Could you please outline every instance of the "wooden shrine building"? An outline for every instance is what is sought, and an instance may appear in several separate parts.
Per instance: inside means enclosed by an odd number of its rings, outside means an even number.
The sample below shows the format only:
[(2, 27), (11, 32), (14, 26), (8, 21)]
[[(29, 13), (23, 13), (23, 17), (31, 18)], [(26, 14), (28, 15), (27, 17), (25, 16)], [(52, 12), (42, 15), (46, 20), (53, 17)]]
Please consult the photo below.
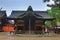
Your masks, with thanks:
[(1, 31), (3, 26), (7, 24), (7, 17), (6, 12), (7, 11), (3, 10), (1, 11), (0, 12), (0, 31)]
[(11, 14), (8, 18), (8, 20), (14, 20), (15, 23), (13, 24), (16, 25), (17, 30), (19, 30), (23, 32), (24, 31), (30, 33), (34, 32), (35, 31), (42, 31), (43, 24), (44, 25), (46, 24), (44, 24), (46, 20), (52, 21), (54, 18), (49, 16), (47, 11), (33, 11), (32, 7), (30, 5), (27, 10), (28, 11), (21, 11), (13, 10)]

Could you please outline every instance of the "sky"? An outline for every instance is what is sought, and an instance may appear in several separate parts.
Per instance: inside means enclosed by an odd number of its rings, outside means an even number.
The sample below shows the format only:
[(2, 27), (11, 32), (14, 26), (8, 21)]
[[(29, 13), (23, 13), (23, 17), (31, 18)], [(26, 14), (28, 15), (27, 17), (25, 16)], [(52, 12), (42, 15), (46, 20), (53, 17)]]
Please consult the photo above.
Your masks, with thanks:
[(30, 6), (31, 5), (33, 9), (34, 10), (38, 10), (43, 11), (48, 9), (52, 9), (49, 7), (47, 7), (47, 4), (51, 4), (55, 3), (51, 0), (50, 2), (46, 3), (43, 2), (43, 0), (0, 0), (0, 9), (2, 6), (2, 10), (6, 10), (7, 16), (9, 16), (11, 14), (12, 10), (27, 10), (28, 6)]

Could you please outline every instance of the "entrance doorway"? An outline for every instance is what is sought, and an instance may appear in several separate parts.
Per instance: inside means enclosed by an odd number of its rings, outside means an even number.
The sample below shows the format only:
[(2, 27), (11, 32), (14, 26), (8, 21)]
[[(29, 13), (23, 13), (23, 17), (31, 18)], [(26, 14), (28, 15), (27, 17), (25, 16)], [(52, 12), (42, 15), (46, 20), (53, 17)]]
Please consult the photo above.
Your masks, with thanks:
[(19, 32), (18, 30), (20, 30), (20, 34), (21, 33), (30, 34), (41, 33), (42, 31), (42, 21), (33, 19), (32, 17), (31, 19), (19, 20), (16, 21), (17, 24), (17, 32)]
[(32, 19), (26, 19), (25, 22), (25, 33), (28, 34), (34, 34), (34, 27), (35, 23), (34, 19), (30, 18)]

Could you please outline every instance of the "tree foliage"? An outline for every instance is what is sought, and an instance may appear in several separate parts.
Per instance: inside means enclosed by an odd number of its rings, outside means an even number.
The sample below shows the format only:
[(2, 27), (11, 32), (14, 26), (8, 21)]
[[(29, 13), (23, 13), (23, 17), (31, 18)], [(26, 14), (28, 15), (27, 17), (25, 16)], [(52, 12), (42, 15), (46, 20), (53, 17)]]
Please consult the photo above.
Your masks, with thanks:
[(51, 23), (51, 21), (45, 21), (45, 25), (46, 27), (50, 27)]
[[(55, 22), (53, 23), (60, 22), (60, 0), (51, 0), (54, 1), (54, 4), (49, 5), (51, 4), (47, 4), (48, 7), (51, 7), (51, 10), (48, 10), (49, 15), (57, 19), (54, 21)], [(44, 0), (44, 2), (50, 2), (50, 0)]]
[[(55, 2), (54, 3), (54, 4), (49, 5), (51, 4), (46, 5), (50, 7), (56, 6), (59, 6), (60, 8), (60, 0), (51, 0)], [(50, 0), (42, 0), (45, 2), (49, 2)]]
[(55, 18), (57, 19), (55, 20), (60, 22), (60, 12), (59, 7), (52, 7), (51, 10), (48, 11), (50, 16), (54, 17)]

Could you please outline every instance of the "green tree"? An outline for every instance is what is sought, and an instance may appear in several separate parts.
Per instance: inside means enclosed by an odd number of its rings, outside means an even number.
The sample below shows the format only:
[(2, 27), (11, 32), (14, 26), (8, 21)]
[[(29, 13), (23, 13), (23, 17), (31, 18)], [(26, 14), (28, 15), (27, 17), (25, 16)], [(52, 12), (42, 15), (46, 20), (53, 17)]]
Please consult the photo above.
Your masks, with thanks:
[[(48, 10), (50, 16), (54, 17), (55, 18), (57, 19), (55, 20), (54, 21), (55, 25), (57, 23), (55, 22), (60, 22), (60, 0), (51, 0), (54, 1), (54, 4), (49, 5), (51, 4), (47, 4), (48, 7), (51, 7), (51, 10)], [(42, 0), (45, 2), (50, 2), (50, 0)]]
[(59, 7), (52, 7), (51, 10), (48, 11), (49, 15), (55, 18), (57, 19), (55, 20), (60, 22), (60, 12)]
[(46, 21), (45, 24), (45, 26), (50, 27), (51, 23), (51, 21)]
[[(56, 6), (60, 7), (60, 0), (51, 0), (55, 2), (53, 3), (55, 4), (48, 5), (50, 4), (46, 5), (50, 7)], [(42, 0), (45, 2), (49, 2), (50, 0)]]

